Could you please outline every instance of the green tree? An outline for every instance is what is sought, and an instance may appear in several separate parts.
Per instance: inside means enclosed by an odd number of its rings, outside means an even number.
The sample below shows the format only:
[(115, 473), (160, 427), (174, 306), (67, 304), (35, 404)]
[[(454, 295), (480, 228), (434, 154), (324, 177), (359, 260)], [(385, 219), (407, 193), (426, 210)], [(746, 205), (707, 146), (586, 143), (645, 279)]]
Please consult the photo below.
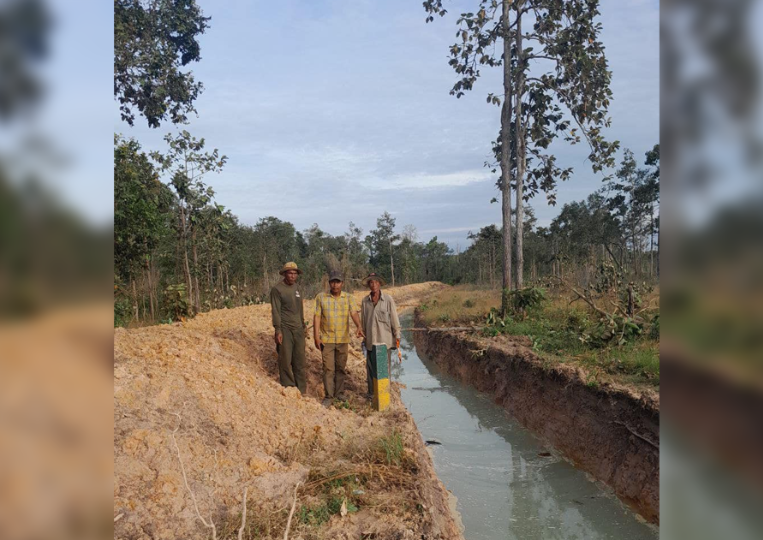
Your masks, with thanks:
[(202, 84), (194, 79), (193, 73), (181, 71), (187, 64), (201, 60), (198, 38), (209, 26), (210, 17), (205, 17), (195, 0), (114, 0), (114, 96), (119, 102), (122, 119), (132, 126), (135, 119), (135, 110), (145, 117), (150, 127), (159, 127), (162, 121), (169, 120), (173, 123), (186, 123), (188, 114), (195, 112), (194, 103), (203, 88)]
[[(270, 216), (260, 220), (255, 227), (257, 235), (257, 244), (254, 248), (261, 265), (263, 280), (263, 292), (269, 292), (271, 284), (271, 276), (277, 272), (285, 262), (298, 260), (300, 253), (300, 241), (302, 237), (291, 223), (282, 221), (276, 217)], [(277, 281), (277, 276), (273, 281)]]
[[(179, 248), (188, 294), (194, 305), (195, 312), (199, 312), (201, 304), (200, 297), (197, 239), (197, 223), (201, 210), (210, 203), (214, 195), (214, 190), (203, 183), (202, 178), (210, 172), (221, 172), (228, 158), (220, 155), (218, 150), (214, 149), (211, 153), (204, 151), (205, 139), (195, 139), (188, 131), (183, 130), (176, 136), (169, 134), (164, 137), (170, 149), (166, 153), (152, 152), (151, 156), (158, 164), (161, 170), (169, 175), (169, 183), (175, 191), (179, 208), (178, 231)], [(193, 259), (193, 269), (189, 263), (189, 248)]]
[(370, 262), (372, 267), (379, 269), (388, 265), (390, 270), (391, 285), (395, 287), (394, 252), (394, 243), (400, 240), (400, 236), (394, 233), (396, 220), (386, 211), (377, 220), (377, 228), (372, 230), (365, 240), (370, 252)]
[(422, 252), (422, 245), (417, 241), (418, 235), (415, 226), (411, 225), (406, 225), (402, 234), (400, 243), (396, 248), (398, 264), (398, 275), (401, 283), (408, 284), (420, 281)]
[(18, 114), (26, 111), (40, 103), (45, 94), (45, 88), (36, 64), (46, 58), (53, 24), (49, 4), (43, 0), (12, 0), (4, 2), (0, 6), (0, 24), (4, 31), (0, 33), (0, 50), (3, 56), (2, 73), (0, 80), (0, 120), (10, 120)]
[(114, 163), (114, 260), (115, 274), (128, 283), (132, 294), (133, 318), (139, 320), (136, 280), (137, 274), (143, 273), (148, 283), (150, 309), (152, 320), (156, 315), (158, 299), (152, 279), (151, 258), (161, 236), (166, 230), (166, 216), (170, 206), (172, 195), (165, 185), (159, 181), (158, 174), (147, 155), (140, 151), (140, 144), (133, 139), (126, 140), (115, 134)]
[(660, 182), (660, 145), (656, 144), (651, 150), (646, 152), (646, 157), (645, 164), (652, 168), (645, 184), (643, 191), (640, 195), (646, 202), (650, 208), (649, 214), (650, 218), (649, 237), (650, 247), (650, 278), (656, 270), (659, 275), (659, 256), (656, 258), (657, 266), (655, 269), (655, 238), (657, 238), (657, 250), (659, 250), (659, 224)]
[(500, 262), (502, 257), (502, 232), (493, 224), (482, 228), (476, 233), (470, 233), (466, 236), (474, 242), (467, 251), (468, 257), (474, 259), (472, 267), (477, 269), (478, 274), (475, 280), (482, 283), (487, 283), (493, 288), (497, 286), (496, 272), (501, 270)]
[[(610, 80), (611, 76), (599, 37), (602, 25), (594, 21), (599, 14), (597, 0), (479, 0), (476, 12), (462, 13), (458, 20), (457, 42), (450, 47), (450, 64), (460, 77), (451, 90), (451, 94), (460, 97), (473, 87), (480, 75), (480, 66), (501, 67), (503, 76), (502, 95), (488, 94), (487, 102), (501, 106), (501, 130), (494, 148), (501, 171), (498, 186), (502, 193), (503, 259), (503, 285), (502, 312), (507, 314), (509, 307), (509, 291), (512, 287), (512, 242), (511, 187), (516, 186), (517, 227), (523, 229), (523, 203), (539, 190), (545, 191), (553, 203), (557, 180), (570, 178), (571, 169), (561, 169), (548, 151), (550, 144), (561, 135), (569, 143), (576, 144), (585, 138), (590, 148), (589, 158), (595, 172), (611, 165), (618, 143), (606, 142), (600, 131), (611, 123), (606, 113), (611, 99)], [(516, 236), (517, 260), (516, 287), (523, 288), (523, 233), (521, 229)], [(424, 0), (428, 23), (447, 13), (443, 0)], [(522, 23), (532, 23), (532, 31), (524, 31)]]
[(435, 235), (423, 248), (423, 255), (422, 253), (424, 272), (424, 280), (429, 281), (445, 281), (445, 277), (448, 264), (448, 257), (450, 250), (446, 244), (438, 241)]
[(626, 148), (620, 167), (617, 171), (614, 179), (609, 179), (606, 184), (604, 190), (609, 195), (608, 202), (609, 207), (615, 217), (619, 222), (623, 235), (623, 244), (621, 250), (621, 266), (627, 265), (626, 257), (630, 255), (633, 271), (638, 274), (641, 270), (641, 257), (645, 249), (653, 223), (654, 206), (658, 192), (658, 185), (653, 174), (647, 169), (639, 167), (632, 152)]
[(364, 276), (367, 272), (368, 252), (362, 240), (363, 230), (350, 221), (347, 232), (342, 236), (344, 243), (342, 254), (342, 267), (347, 279), (360, 278)]

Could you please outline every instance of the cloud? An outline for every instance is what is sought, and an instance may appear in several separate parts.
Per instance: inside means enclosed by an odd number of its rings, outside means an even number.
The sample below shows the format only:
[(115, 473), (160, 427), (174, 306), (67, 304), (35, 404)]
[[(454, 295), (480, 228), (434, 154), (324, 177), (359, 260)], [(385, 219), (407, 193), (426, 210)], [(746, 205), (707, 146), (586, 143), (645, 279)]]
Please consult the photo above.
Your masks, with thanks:
[(442, 174), (428, 174), (424, 173), (406, 174), (401, 174), (397, 175), (381, 185), (381, 189), (426, 189), (463, 186), (491, 179), (491, 175), (483, 169), (478, 169)]
[[(341, 234), (351, 220), (368, 232), (384, 210), (394, 212), (400, 231), (407, 223), (450, 244), (468, 245), (466, 232), (500, 221), (500, 205), (488, 202), (498, 194), (492, 175), (482, 164), (491, 158), (491, 144), (500, 129), (500, 109), (485, 103), (487, 92), (500, 91), (500, 70), (484, 68), (474, 90), (458, 100), (447, 94), (457, 77), (447, 62), (447, 48), (453, 41), (456, 9), (447, 17), (426, 26), (421, 5), (404, 0), (381, 2), (338, 0), (319, 2), (236, 0), (232, 3), (209, 3), (204, 12), (212, 17), (210, 30), (202, 37), (202, 61), (192, 69), (206, 89), (198, 101), (199, 116), (186, 129), (230, 158), (222, 174), (207, 177), (220, 202), (249, 225), (270, 214), (293, 222), (300, 231), (316, 222), (330, 234)], [(602, 2), (603, 37), (614, 75), (613, 128), (606, 134), (640, 155), (659, 139), (658, 5), (656, 1)], [(601, 175), (592, 175), (585, 146), (553, 145), (560, 166), (575, 166), (574, 179), (559, 186), (558, 207), (549, 207), (542, 195), (531, 201), (540, 223), (550, 222), (565, 202), (580, 200), (601, 186)], [(172, 127), (149, 131), (144, 125), (131, 130), (117, 120), (117, 130), (136, 137), (146, 148), (163, 150), (162, 136)]]

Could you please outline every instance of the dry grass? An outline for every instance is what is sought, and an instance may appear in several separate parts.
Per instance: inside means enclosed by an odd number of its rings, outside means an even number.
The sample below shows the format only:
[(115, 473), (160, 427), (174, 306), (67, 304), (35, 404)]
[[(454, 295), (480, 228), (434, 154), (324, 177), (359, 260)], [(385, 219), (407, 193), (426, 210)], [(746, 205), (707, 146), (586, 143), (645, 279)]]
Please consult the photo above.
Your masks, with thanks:
[(424, 303), (420, 305), (419, 309), (427, 325), (442, 326), (452, 326), (458, 324), (482, 324), (488, 312), (492, 309), (500, 309), (500, 290), (482, 290), (460, 286), (441, 291)]
[[(290, 537), (308, 539), (330, 538), (331, 518), (341, 513), (343, 504), (347, 514), (365, 511), (404, 521), (413, 519), (420, 510), (418, 490), (418, 464), (401, 431), (382, 429), (373, 437), (356, 438), (349, 436), (342, 448), (337, 451), (336, 460), (331, 462), (312, 460), (310, 472), (304, 485), (299, 487), (296, 508), (291, 525)], [(286, 527), (290, 508), (263, 508), (253, 501), (247, 507), (247, 518), (244, 524), (242, 538), (248, 540), (280, 539)], [(220, 524), (218, 539), (236, 538), (242, 522), (242, 512), (219, 517)]]
[[(645, 336), (622, 346), (611, 345), (603, 348), (595, 348), (583, 342), (580, 337), (598, 321), (598, 314), (569, 291), (547, 291), (547, 298), (540, 309), (532, 310), (525, 319), (507, 317), (502, 327), (492, 329), (495, 334), (521, 335), (529, 337), (534, 351), (549, 362), (574, 363), (585, 369), (589, 374), (589, 382), (593, 386), (605, 380), (612, 380), (630, 386), (642, 386), (655, 387), (659, 385), (659, 340)], [(455, 287), (439, 292), (419, 308), (426, 325), (443, 327), (458, 326), (485, 326), (488, 312), (500, 309), (500, 290), (481, 290), (468, 287)], [(643, 298), (642, 306), (647, 314), (659, 308), (659, 290), (655, 290)], [(614, 296), (601, 296), (595, 299), (598, 306), (608, 311), (613, 311)]]

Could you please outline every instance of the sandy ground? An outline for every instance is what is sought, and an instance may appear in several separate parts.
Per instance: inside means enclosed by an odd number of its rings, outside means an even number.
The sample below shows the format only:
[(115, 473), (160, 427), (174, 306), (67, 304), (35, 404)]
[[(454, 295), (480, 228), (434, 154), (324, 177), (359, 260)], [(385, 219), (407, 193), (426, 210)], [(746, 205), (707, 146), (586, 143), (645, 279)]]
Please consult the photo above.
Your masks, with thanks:
[(70, 306), (17, 322), (0, 321), (0, 538), (7, 540), (38, 538), (76, 539), (101, 538), (109, 535), (111, 527), (110, 507), (112, 503), (112, 416), (111, 412), (112, 386), (111, 362), (113, 327), (113, 303)]
[[(431, 461), (412, 420), (399, 399), (399, 388), (393, 388), (393, 404), (387, 412), (375, 414), (360, 396), (365, 390), (365, 368), (358, 339), (351, 344), (348, 388), (350, 396), (347, 408), (322, 407), (321, 359), (310, 338), (307, 345), (308, 393), (303, 398), (296, 389), (284, 389), (277, 383), (277, 361), (268, 304), (205, 313), (187, 322), (128, 330), (114, 330), (114, 538), (238, 538), (245, 489), (247, 493), (247, 515), (242, 538), (283, 538), (290, 511), (295, 508), (288, 538), (462, 538), (448, 508), (448, 494), (433, 472)], [(443, 285), (434, 282), (387, 289), (401, 306), (411, 306)], [(400, 461), (394, 464), (379, 444), (392, 433), (400, 434), (404, 449)], [(350, 503), (348, 512), (340, 511), (322, 519), (312, 510), (331, 499)], [(313, 301), (305, 302), (305, 315), (312, 313)], [(344, 480), (326, 481), (345, 474)]]

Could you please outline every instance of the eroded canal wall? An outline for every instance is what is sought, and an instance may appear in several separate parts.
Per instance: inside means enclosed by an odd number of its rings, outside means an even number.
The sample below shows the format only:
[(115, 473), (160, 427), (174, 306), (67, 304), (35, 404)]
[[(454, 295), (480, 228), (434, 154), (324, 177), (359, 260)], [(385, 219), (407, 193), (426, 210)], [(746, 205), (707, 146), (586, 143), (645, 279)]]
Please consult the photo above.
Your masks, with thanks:
[[(488, 339), (461, 332), (438, 332), (413, 332), (417, 348), (444, 369), (464, 382), (489, 395), (510, 414), (571, 462), (611, 488), (620, 499), (651, 523), (659, 523), (659, 398), (652, 392), (636, 393), (624, 388), (606, 384), (589, 384), (581, 370), (572, 366), (545, 362), (528, 348), (523, 338), (504, 337)], [(426, 326), (417, 312), (414, 323), (418, 327)]]

